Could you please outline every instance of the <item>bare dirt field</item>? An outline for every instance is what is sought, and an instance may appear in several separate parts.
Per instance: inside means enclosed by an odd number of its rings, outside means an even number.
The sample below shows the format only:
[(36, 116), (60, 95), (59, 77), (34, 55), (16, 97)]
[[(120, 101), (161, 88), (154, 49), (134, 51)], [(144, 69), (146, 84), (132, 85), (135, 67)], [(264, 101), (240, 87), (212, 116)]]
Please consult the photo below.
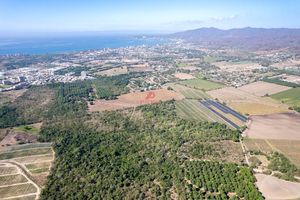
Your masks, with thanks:
[(195, 77), (193, 75), (185, 73), (178, 73), (174, 74), (175, 77), (182, 80), (194, 79)]
[(158, 103), (160, 101), (166, 101), (174, 99), (175, 100), (180, 100), (184, 99), (184, 96), (176, 92), (165, 89), (157, 89), (159, 90), (155, 90), (143, 92), (139, 92), (131, 93), (119, 96), (118, 99), (114, 100), (101, 100), (95, 101), (94, 105), (89, 105), (89, 111), (92, 112), (98, 111), (113, 110), (118, 110), (127, 108), (134, 107), (146, 104)]
[(300, 140), (300, 114), (294, 113), (278, 113), (280, 114), (275, 114), (259, 116), (251, 116), (250, 118), (250, 122), (247, 129), (243, 134), (244, 134), (250, 138), (263, 139), (274, 139), (285, 140), (283, 139), (290, 140)]
[(98, 72), (95, 74), (100, 75), (105, 76), (103, 75), (110, 76), (114, 76), (122, 74), (124, 74), (128, 73), (128, 71), (127, 67), (117, 67), (119, 68), (114, 68), (106, 70), (99, 72)]
[(257, 180), (256, 184), (263, 195), (267, 200), (279, 200), (296, 199), (300, 198), (300, 183), (296, 183), (283, 180), (277, 178), (269, 175), (260, 174), (256, 174), (255, 176)]
[(249, 71), (255, 69), (259, 69), (263, 67), (261, 65), (257, 63), (245, 62), (229, 62), (223, 61), (221, 62), (213, 62), (212, 64), (218, 67), (222, 70), (230, 72), (239, 71)]
[(279, 68), (289, 67), (293, 66), (297, 67), (296, 66), (300, 65), (300, 60), (288, 59), (290, 60), (286, 60), (286, 61), (273, 64), (272, 66)]
[(259, 81), (257, 82), (256, 82), (249, 84), (243, 86), (238, 88), (238, 89), (254, 95), (257, 96), (262, 96), (275, 94), (283, 91), (291, 89), (290, 87), (278, 85), (276, 84)]
[(283, 80), (289, 82), (293, 83), (300, 84), (300, 76), (290, 75), (285, 75), (284, 77), (283, 75)]
[(153, 71), (153, 69), (147, 64), (138, 64), (136, 65), (131, 65), (128, 67), (128, 71), (131, 72), (146, 72)]
[(15, 90), (4, 92), (1, 93), (4, 95), (10, 99), (11, 99), (12, 102), (16, 100), (16, 99), (24, 94), (27, 90), (28, 89), (23, 89), (19, 90)]
[(223, 88), (209, 91), (207, 93), (212, 97), (226, 103), (228, 106), (239, 112), (244, 114), (255, 115), (259, 115), (270, 114), (275, 113), (288, 112), (288, 106), (274, 100), (268, 97), (259, 97), (233, 87), (227, 87)]

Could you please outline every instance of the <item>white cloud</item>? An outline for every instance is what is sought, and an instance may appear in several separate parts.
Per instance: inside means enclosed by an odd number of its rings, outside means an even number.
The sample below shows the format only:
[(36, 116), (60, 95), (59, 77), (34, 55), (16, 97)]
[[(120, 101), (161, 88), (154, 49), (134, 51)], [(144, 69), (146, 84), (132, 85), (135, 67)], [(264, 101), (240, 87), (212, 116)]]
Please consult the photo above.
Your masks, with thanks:
[(238, 15), (230, 15), (232, 16), (218, 17), (220, 16), (216, 17), (212, 17), (211, 20), (219, 22), (222, 21), (228, 21), (233, 20), (238, 18)]

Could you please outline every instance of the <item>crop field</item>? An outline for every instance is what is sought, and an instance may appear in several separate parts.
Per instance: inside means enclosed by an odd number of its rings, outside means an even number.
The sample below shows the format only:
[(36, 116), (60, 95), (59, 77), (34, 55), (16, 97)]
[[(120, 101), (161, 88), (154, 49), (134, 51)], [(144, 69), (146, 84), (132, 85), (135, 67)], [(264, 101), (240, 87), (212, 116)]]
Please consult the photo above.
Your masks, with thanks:
[(271, 96), (274, 99), (281, 101), (281, 102), (293, 107), (300, 107), (300, 88), (292, 88), (292, 89), (275, 94)]
[(254, 95), (257, 96), (261, 96), (270, 95), (285, 91), (291, 89), (290, 87), (279, 85), (276, 84), (259, 81), (257, 82), (251, 83), (238, 88), (238, 89)]
[[(214, 101), (209, 100), (201, 101), (188, 99), (184, 99), (184, 100), (176, 102), (176, 110), (179, 116), (186, 119), (198, 120), (203, 121), (209, 121), (223, 123), (228, 125), (234, 128), (238, 128), (241, 126), (245, 123), (247, 119), (242, 116), (243, 120), (240, 119), (236, 116), (231, 113), (223, 106), (216, 103), (216, 105), (213, 105)], [(238, 113), (235, 114), (239, 115)]]
[(14, 199), (35, 199), (39, 195), (41, 188), (45, 182), (49, 172), (54, 157), (51, 145), (50, 143), (35, 143), (31, 144), (18, 145), (3, 147), (0, 151), (0, 196), (2, 197)]
[(210, 100), (203, 100), (202, 102), (201, 100), (201, 104), (210, 110), (215, 114), (221, 118), (225, 123), (234, 128), (239, 128), (243, 125), (244, 125), (247, 120), (248, 119), (244, 116), (238, 113), (225, 105), (222, 104), (216, 101)]
[(32, 184), (26, 183), (24, 184), (14, 185), (12, 186), (0, 187), (0, 194), (2, 198), (6, 198), (10, 197), (23, 195), (35, 193), (37, 192), (37, 190)]
[(18, 150), (6, 152), (0, 154), (0, 160), (9, 159), (20, 157), (33, 156), (33, 155), (48, 154), (52, 153), (52, 151), (51, 147), (46, 147), (44, 148), (34, 148), (30, 149)]
[(186, 194), (185, 199), (229, 199), (230, 195), (238, 199), (254, 199), (259, 200), (263, 198), (256, 188), (255, 183), (254, 185), (255, 180), (252, 175), (249, 169), (245, 167), (239, 167), (234, 164), (222, 164), (217, 162), (195, 161), (187, 162), (185, 167), (184, 172), (186, 183)]
[(27, 180), (23, 175), (19, 174), (13, 174), (15, 175), (0, 176), (0, 186), (14, 184), (18, 183), (22, 183), (27, 182)]
[(251, 116), (250, 119), (250, 125), (249, 123), (247, 130), (243, 133), (250, 138), (261, 139), (277, 139), (296, 140), (300, 140), (300, 114), (296, 113), (278, 113), (280, 114), (275, 114), (259, 116)]
[(223, 122), (221, 119), (208, 109), (206, 107), (202, 106), (198, 100), (194, 100), (184, 99), (186, 100), (176, 101), (176, 110), (179, 116), (186, 119), (190, 119), (204, 121), (218, 122), (222, 123)]
[(178, 82), (183, 85), (191, 88), (198, 89), (206, 91), (212, 90), (224, 87), (222, 84), (216, 83), (211, 81), (205, 80), (198, 78), (193, 79), (182, 81)]
[(204, 92), (202, 90), (194, 89), (178, 84), (169, 84), (170, 87), (177, 92), (183, 95), (185, 98), (190, 99), (205, 99), (210, 97)]
[(292, 161), (295, 165), (300, 166), (300, 141), (298, 140), (284, 140), (264, 139), (250, 139), (248, 138), (244, 140), (245, 144), (250, 151), (260, 151), (268, 154), (274, 151), (277, 151), (283, 154)]
[(207, 93), (212, 97), (226, 103), (228, 106), (232, 108), (238, 112), (243, 114), (256, 115), (260, 115), (276, 113), (287, 112), (289, 111), (288, 106), (281, 103), (268, 97), (259, 97), (233, 87), (227, 87), (219, 89), (215, 90), (209, 91)]
[(162, 101), (166, 101), (174, 99), (175, 100), (180, 100), (184, 99), (184, 96), (179, 93), (165, 89), (157, 89), (159, 90), (154, 90), (143, 92), (138, 92), (125, 94), (118, 97), (118, 99), (114, 100), (101, 100), (95, 101), (94, 105), (89, 105), (89, 111), (93, 112), (97, 111), (114, 110), (119, 110), (138, 106), (146, 104), (160, 103), (158, 102)]

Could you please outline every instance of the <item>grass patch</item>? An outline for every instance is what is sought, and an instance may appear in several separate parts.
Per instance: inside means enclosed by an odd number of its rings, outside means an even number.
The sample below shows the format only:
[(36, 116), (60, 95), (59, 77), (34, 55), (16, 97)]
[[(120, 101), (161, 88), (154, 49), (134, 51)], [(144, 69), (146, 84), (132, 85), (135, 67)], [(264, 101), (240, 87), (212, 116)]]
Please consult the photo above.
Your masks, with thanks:
[(38, 134), (40, 130), (40, 129), (30, 125), (20, 125), (22, 126), (15, 127), (13, 128), (17, 131), (24, 132), (32, 134)]
[(39, 169), (30, 170), (31, 173), (36, 174), (47, 172), (49, 171), (49, 168), (37, 168)]
[(292, 89), (285, 91), (272, 95), (270, 96), (274, 99), (281, 101), (281, 102), (286, 104), (292, 107), (300, 107), (300, 88), (292, 88)]
[(180, 85), (181, 84), (188, 87), (196, 89), (201, 89), (199, 90), (207, 91), (222, 88), (224, 85), (210, 81), (198, 78), (194, 78), (196, 79), (184, 80), (186, 81), (180, 81)]
[(204, 92), (200, 90), (190, 88), (182, 85), (176, 84), (172, 84), (170, 87), (177, 92), (181, 93), (181, 94), (186, 97), (184, 98), (191, 99), (205, 99), (210, 97)]

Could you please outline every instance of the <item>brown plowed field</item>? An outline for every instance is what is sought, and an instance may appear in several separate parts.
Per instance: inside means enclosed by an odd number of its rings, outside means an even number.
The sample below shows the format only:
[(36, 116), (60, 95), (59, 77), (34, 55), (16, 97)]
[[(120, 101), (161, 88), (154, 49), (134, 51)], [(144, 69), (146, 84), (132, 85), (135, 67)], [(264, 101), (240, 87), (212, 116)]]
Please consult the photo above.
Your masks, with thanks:
[(138, 92), (126, 94), (119, 96), (118, 99), (114, 100), (101, 100), (95, 101), (94, 105), (89, 105), (89, 111), (92, 112), (98, 111), (113, 110), (118, 110), (142, 105), (147, 104), (157, 103), (161, 101), (166, 101), (174, 99), (175, 100), (180, 100), (184, 99), (184, 96), (176, 92), (165, 89), (157, 89), (159, 90), (155, 90), (143, 92)]

